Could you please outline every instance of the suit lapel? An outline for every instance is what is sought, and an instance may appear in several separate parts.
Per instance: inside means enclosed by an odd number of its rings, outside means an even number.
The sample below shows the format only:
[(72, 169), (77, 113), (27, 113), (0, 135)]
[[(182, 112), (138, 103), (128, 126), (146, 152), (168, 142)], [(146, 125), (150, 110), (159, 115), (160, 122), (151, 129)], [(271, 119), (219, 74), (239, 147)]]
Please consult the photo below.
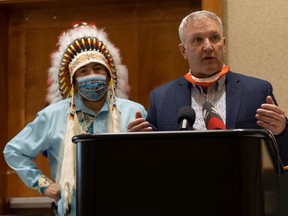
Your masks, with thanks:
[(178, 80), (177, 85), (177, 90), (175, 93), (176, 99), (175, 97), (176, 105), (175, 103), (177, 112), (184, 106), (191, 106), (191, 84), (187, 81), (186, 81), (184, 77), (179, 79)]
[(230, 71), (227, 75), (226, 78), (226, 127), (229, 129), (235, 129), (239, 111), (241, 103), (242, 97), (242, 91), (243, 91), (239, 77), (234, 73)]

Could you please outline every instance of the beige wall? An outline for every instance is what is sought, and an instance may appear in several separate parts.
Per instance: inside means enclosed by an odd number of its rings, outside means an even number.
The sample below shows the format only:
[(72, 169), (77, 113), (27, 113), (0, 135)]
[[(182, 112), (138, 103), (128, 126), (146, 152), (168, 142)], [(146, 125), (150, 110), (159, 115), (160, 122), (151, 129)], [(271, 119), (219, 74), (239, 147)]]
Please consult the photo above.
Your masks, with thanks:
[(288, 115), (288, 28), (288, 1), (286, 0), (230, 0), (223, 0), (223, 15), (225, 34), (227, 40), (226, 55), (226, 64), (230, 65), (232, 70), (241, 73), (265, 79), (271, 82), (274, 88), (274, 93), (280, 106), (284, 107)]

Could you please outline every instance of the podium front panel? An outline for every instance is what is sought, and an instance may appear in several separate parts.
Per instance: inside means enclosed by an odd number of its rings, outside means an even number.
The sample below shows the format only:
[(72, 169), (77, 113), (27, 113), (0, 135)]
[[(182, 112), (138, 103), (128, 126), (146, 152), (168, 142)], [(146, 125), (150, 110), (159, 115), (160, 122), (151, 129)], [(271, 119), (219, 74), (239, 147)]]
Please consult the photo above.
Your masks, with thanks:
[(77, 136), (73, 139), (77, 146), (77, 215), (112, 216), (117, 215), (134, 216), (191, 215), (204, 216), (208, 215), (235, 216), (258, 216), (278, 215), (279, 205), (279, 164), (277, 150), (269, 132), (260, 130), (247, 131), (239, 130), (233, 131), (185, 132), (160, 132), (115, 134), (81, 135)]

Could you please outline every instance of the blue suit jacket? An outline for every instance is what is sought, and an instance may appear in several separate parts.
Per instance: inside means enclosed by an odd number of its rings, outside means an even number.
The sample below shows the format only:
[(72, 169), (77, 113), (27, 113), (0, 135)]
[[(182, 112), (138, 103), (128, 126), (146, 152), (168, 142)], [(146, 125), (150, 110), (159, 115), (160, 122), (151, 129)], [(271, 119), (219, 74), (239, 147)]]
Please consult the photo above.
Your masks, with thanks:
[[(257, 108), (260, 108), (261, 104), (266, 103), (266, 98), (268, 95), (272, 96), (273, 100), (277, 103), (274, 97), (272, 85), (267, 81), (251, 77), (236, 73), (230, 71), (226, 76), (226, 129), (260, 129), (256, 122), (257, 121), (255, 117)], [(182, 77), (157, 88), (151, 92), (150, 99), (150, 106), (148, 111), (147, 120), (155, 130), (168, 131), (179, 130), (179, 125), (177, 121), (177, 114), (180, 108), (184, 106), (191, 106), (191, 84)], [(287, 129), (284, 133), (276, 137), (279, 146), (280, 154), (283, 164), (288, 164), (288, 133)], [(202, 113), (196, 113), (196, 115), (202, 115)]]

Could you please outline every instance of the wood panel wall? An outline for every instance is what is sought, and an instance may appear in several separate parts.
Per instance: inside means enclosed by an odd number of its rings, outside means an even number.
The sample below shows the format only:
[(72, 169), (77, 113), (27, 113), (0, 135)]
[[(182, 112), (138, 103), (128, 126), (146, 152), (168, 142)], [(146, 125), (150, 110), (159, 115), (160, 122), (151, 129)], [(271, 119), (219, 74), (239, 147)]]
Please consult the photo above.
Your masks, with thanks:
[[(8, 19), (6, 11), (0, 8), (0, 99), (1, 103), (0, 110), (1, 115), (0, 134), (1, 139), (0, 140), (0, 150), (2, 154), (5, 143), (6, 143), (7, 139), (7, 123), (8, 119), (7, 116), (8, 104), (7, 99), (8, 97), (7, 90), (8, 60), (7, 54), (8, 52), (7, 39), (8, 41)], [(2, 155), (1, 153), (0, 160), (0, 214), (4, 212), (6, 194), (7, 182), (7, 167)]]
[[(7, 1), (0, 2), (0, 83), (0, 99), (5, 102), (0, 108), (3, 118), (0, 127), (1, 131), (0, 150), (2, 151), (6, 142), (14, 136), (28, 123), (34, 119), (37, 112), (45, 107), (45, 103), (47, 72), (50, 62), (49, 56), (54, 50), (58, 35), (65, 29), (71, 26), (72, 22), (79, 21), (94, 22), (99, 28), (105, 28), (111, 40), (120, 50), (122, 61), (129, 69), (129, 81), (132, 89), (131, 94), (131, 99), (142, 104), (148, 109), (150, 91), (156, 87), (180, 76), (187, 72), (188, 67), (178, 50), (178, 26), (182, 18), (193, 10), (210, 9), (222, 17), (222, 1), (200, 0), (168, 0), (164, 1), (126, 0), (98, 0), (88, 4), (71, 1), (40, 1), (35, 0), (25, 1)], [(38, 196), (38, 194), (25, 186), (14, 172), (6, 167), (2, 156), (0, 162), (0, 196), (1, 200), (0, 207), (0, 213), (4, 212), (3, 201), (8, 197), (21, 197)], [(36, 160), (40, 167), (49, 175), (47, 159), (41, 156)]]

